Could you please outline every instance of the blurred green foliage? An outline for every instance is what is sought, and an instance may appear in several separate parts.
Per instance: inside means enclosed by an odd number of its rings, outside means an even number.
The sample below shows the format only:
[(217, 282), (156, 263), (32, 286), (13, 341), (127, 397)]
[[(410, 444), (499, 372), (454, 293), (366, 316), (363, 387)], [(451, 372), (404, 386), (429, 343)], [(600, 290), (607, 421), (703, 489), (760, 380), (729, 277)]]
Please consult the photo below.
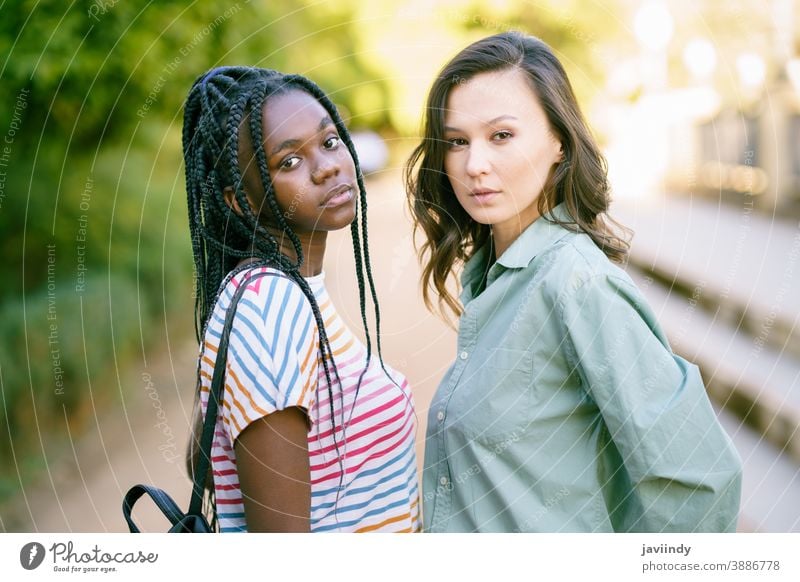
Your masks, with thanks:
[(10, 463), (14, 454), (19, 454), (28, 444), (26, 437), (61, 426), (68, 417), (72, 429), (82, 425), (92, 407), (99, 407), (115, 398), (116, 383), (109, 382), (111, 374), (103, 375), (97, 383), (89, 382), (98, 378), (94, 371), (106, 369), (111, 373), (116, 363), (123, 361), (138, 347), (140, 335), (138, 313), (144, 306), (135, 286), (127, 277), (88, 277), (82, 293), (62, 293), (57, 284), (27, 295), (24, 299), (8, 301), (0, 308), (0, 347), (4, 354), (17, 352), (18, 360), (9, 362), (5, 357), (2, 372), (3, 405), (0, 409), (0, 425), (8, 427), (8, 434), (0, 438), (0, 464)]

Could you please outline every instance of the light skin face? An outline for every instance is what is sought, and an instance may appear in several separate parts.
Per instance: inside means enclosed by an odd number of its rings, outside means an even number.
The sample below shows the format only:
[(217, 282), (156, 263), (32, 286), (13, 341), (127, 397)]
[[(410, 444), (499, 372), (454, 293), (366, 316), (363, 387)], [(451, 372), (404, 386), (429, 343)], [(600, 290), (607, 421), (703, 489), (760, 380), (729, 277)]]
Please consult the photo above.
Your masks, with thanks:
[(500, 257), (521, 233), (539, 217), (537, 201), (555, 166), (563, 158), (561, 141), (553, 132), (539, 101), (524, 73), (516, 69), (482, 73), (451, 89), (447, 100), (445, 118), (445, 138), (448, 143), (444, 167), (459, 203), (475, 222), (491, 226), (496, 258)]
[[(319, 274), (322, 269), (327, 232), (347, 227), (355, 218), (358, 188), (354, 162), (328, 113), (316, 99), (303, 91), (293, 90), (269, 99), (264, 108), (264, 147), (277, 201), (287, 222), (300, 239), (305, 259), (300, 271), (304, 277)], [(311, 495), (308, 447), (308, 417), (299, 407), (289, 407), (258, 419), (244, 429), (234, 444), (248, 532), (308, 532), (310, 527), (310, 503)], [(294, 247), (278, 226), (266, 202), (252, 148), (244, 139), (240, 142), (239, 161), (244, 168), (244, 188), (249, 203), (259, 217), (259, 221), (275, 236), (285, 254), (296, 261)], [(241, 213), (232, 188), (226, 188), (225, 200), (236, 212)]]
[[(341, 139), (329, 114), (314, 97), (301, 90), (293, 90), (271, 98), (263, 105), (264, 145), (269, 173), (272, 180), (277, 201), (285, 219), (299, 239), (305, 256), (301, 271), (305, 277), (321, 273), (328, 231), (338, 230), (349, 225), (355, 218), (358, 189), (355, 166), (348, 149)], [(251, 206), (259, 215), (259, 220), (273, 235), (280, 244), (282, 252), (294, 260), (296, 256), (291, 242), (280, 229), (265, 199), (254, 154), (246, 139), (240, 139), (239, 162), (244, 168), (244, 188)], [(237, 212), (241, 212), (235, 199), (232, 188), (225, 188), (225, 199)]]

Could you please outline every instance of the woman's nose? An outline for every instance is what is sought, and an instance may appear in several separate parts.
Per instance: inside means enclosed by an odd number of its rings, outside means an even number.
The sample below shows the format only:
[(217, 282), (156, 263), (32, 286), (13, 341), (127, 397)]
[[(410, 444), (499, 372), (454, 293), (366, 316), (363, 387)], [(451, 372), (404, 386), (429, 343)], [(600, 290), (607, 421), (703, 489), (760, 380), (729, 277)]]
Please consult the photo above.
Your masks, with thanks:
[(482, 146), (476, 145), (471, 145), (469, 150), (465, 169), (467, 174), (471, 177), (477, 177), (489, 173), (491, 169), (488, 153)]
[(311, 174), (312, 181), (316, 184), (322, 184), (329, 178), (332, 176), (338, 175), (340, 168), (339, 163), (335, 156), (326, 156), (320, 160), (314, 169)]

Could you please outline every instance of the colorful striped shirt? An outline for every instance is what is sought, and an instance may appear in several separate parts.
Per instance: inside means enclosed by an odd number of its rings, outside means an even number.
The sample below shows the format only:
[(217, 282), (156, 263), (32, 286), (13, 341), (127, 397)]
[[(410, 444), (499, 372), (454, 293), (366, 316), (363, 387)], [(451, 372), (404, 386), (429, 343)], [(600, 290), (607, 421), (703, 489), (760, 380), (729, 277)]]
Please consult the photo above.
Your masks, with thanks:
[[(341, 383), (337, 382), (333, 367), (329, 364), (333, 398), (333, 416), (328, 382), (319, 355), (318, 329), (310, 303), (298, 285), (274, 269), (277, 276), (261, 277), (249, 283), (237, 307), (230, 334), (223, 399), (212, 448), (212, 466), (220, 532), (247, 531), (242, 495), (236, 468), (235, 440), (250, 423), (271, 413), (296, 405), (305, 411), (312, 425), (308, 435), (311, 493), (311, 531), (371, 532), (412, 532), (421, 529), (415, 446), (416, 418), (409, 384), (402, 375), (386, 366), (394, 381), (382, 371), (378, 358), (374, 354), (356, 395), (357, 384), (366, 362), (366, 348), (347, 327), (334, 308), (324, 284), (324, 274), (307, 278), (320, 310)], [(200, 364), (202, 408), (205, 412), (217, 350), (227, 308), (245, 272), (237, 274), (225, 287), (207, 324)], [(269, 269), (261, 267), (246, 271), (252, 273)]]

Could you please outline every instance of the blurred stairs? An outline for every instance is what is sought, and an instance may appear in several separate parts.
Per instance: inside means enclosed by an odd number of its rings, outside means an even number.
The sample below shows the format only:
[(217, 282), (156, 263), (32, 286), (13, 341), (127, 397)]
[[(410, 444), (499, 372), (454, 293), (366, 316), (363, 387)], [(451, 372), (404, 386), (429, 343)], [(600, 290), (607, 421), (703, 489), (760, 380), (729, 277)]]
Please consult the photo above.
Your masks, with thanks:
[(669, 338), (674, 351), (700, 366), (710, 397), (745, 464), (740, 529), (745, 531), (800, 532), (800, 301), (800, 226), (797, 222), (759, 215), (749, 207), (722, 206), (681, 196), (664, 199), (615, 202), (611, 215), (635, 231), (627, 270), (647, 298)]

